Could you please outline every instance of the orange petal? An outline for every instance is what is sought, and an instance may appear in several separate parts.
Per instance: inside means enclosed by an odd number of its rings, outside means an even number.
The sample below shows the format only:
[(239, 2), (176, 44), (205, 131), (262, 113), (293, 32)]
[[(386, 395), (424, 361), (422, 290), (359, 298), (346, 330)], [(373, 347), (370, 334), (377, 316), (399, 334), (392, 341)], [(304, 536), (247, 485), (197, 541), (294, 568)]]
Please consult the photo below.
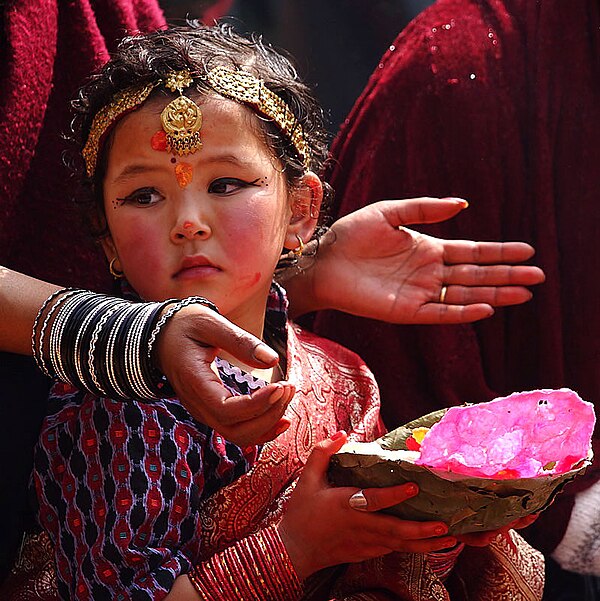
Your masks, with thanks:
[(191, 164), (183, 162), (180, 162), (175, 165), (175, 173), (177, 181), (179, 185), (182, 189), (187, 187), (192, 181), (193, 177), (193, 169)]

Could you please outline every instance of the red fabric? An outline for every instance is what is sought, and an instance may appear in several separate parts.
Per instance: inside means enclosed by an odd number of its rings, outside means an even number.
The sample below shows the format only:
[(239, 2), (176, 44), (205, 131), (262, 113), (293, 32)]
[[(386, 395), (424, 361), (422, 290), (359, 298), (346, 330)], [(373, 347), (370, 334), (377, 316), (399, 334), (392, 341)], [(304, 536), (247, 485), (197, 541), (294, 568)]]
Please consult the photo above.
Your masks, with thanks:
[[(471, 207), (451, 222), (427, 230), (444, 237), (528, 241), (538, 249), (535, 260), (546, 272), (548, 282), (536, 289), (533, 301), (521, 307), (499, 310), (495, 317), (473, 326), (392, 326), (332, 313), (318, 316), (316, 330), (358, 352), (375, 373), (382, 392), (382, 413), (389, 428), (432, 410), (461, 402), (485, 400), (496, 394), (542, 387), (570, 386), (593, 403), (600, 402), (600, 314), (598, 310), (600, 258), (596, 243), (600, 237), (600, 222), (595, 207), (600, 189), (600, 170), (597, 165), (597, 141), (600, 137), (600, 3), (596, 0), (578, 2), (509, 0), (440, 0), (414, 21), (393, 43), (342, 128), (332, 151), (336, 161), (329, 178), (337, 193), (337, 211), (341, 215), (379, 199), (431, 195), (465, 197)], [(561, 537), (572, 499), (564, 495), (555, 507), (568, 505), (560, 517), (552, 508), (538, 521), (545, 529), (545, 542), (555, 544)], [(588, 471), (588, 478), (597, 478), (594, 470)]]
[(62, 284), (106, 288), (111, 284), (103, 257), (82, 229), (71, 205), (67, 170), (60, 167), (60, 157), (65, 145), (61, 135), (67, 132), (70, 120), (69, 102), (84, 79), (106, 59), (110, 50), (127, 31), (155, 29), (163, 25), (164, 20), (156, 0), (24, 0), (9, 0), (3, 4), (1, 14), (3, 30), (0, 40), (0, 264)]
[(230, 11), (233, 4), (233, 0), (217, 0), (213, 6), (211, 6), (205, 10), (202, 19), (203, 22), (210, 25), (216, 20), (230, 13)]

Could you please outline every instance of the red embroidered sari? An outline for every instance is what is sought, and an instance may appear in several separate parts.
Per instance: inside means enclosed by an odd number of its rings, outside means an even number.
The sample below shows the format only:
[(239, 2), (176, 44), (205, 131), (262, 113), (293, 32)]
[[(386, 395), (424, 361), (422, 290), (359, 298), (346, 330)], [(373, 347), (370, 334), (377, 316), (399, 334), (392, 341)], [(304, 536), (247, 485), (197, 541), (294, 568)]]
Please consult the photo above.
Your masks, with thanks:
[[(345, 429), (355, 441), (373, 440), (383, 432), (379, 416), (379, 393), (371, 374), (358, 357), (343, 347), (291, 326), (288, 330), (288, 379), (297, 384), (297, 393), (288, 410), (295, 418), (287, 432), (265, 446), (256, 464), (249, 472), (219, 491), (206, 502), (202, 510), (203, 540), (202, 554), (206, 558), (261, 529), (277, 523), (281, 517), (298, 476), (313, 446), (339, 429)], [(306, 583), (303, 599), (318, 600), (364, 600), (447, 601), (451, 599), (528, 601), (542, 598), (544, 564), (542, 556), (526, 544), (517, 533), (512, 532), (510, 537), (500, 539), (485, 549), (476, 548), (464, 549), (446, 586), (435, 574), (430, 558), (424, 555), (395, 553), (375, 560), (353, 565), (348, 569), (338, 567), (319, 573)], [(293, 595), (289, 597), (273, 596), (274, 599), (298, 599)]]

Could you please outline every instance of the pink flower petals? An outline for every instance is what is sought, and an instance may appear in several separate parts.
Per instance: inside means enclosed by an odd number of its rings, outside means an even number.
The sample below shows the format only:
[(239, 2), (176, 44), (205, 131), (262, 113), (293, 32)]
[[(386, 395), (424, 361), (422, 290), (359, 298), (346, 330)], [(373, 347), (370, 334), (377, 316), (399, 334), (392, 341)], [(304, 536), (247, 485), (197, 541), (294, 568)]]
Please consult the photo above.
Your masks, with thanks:
[(593, 404), (584, 401), (574, 392), (568, 389), (540, 390), (517, 393), (485, 403), (463, 407), (451, 407), (440, 421), (434, 425), (421, 443), (421, 454), (416, 464), (470, 476), (503, 479), (524, 478), (565, 473), (571, 470), (591, 453), (591, 438), (595, 422)]

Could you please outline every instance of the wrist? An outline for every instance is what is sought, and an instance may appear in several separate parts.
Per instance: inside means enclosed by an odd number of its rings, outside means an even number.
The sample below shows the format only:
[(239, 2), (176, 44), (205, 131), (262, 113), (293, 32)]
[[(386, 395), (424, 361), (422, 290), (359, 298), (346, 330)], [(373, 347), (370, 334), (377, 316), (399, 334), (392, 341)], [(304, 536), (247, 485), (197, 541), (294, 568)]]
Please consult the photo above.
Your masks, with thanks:
[(306, 245), (305, 256), (301, 257), (296, 268), (296, 272), (285, 280), (285, 285), (290, 301), (290, 315), (292, 319), (304, 314), (329, 308), (331, 308), (325, 300), (331, 283), (324, 274), (324, 263), (330, 248), (335, 240), (335, 233), (328, 228), (318, 239), (312, 240)]
[(290, 561), (299, 579), (304, 580), (318, 570), (313, 567), (308, 555), (288, 532), (284, 524), (285, 518), (276, 527), (277, 532), (280, 539), (287, 552)]

